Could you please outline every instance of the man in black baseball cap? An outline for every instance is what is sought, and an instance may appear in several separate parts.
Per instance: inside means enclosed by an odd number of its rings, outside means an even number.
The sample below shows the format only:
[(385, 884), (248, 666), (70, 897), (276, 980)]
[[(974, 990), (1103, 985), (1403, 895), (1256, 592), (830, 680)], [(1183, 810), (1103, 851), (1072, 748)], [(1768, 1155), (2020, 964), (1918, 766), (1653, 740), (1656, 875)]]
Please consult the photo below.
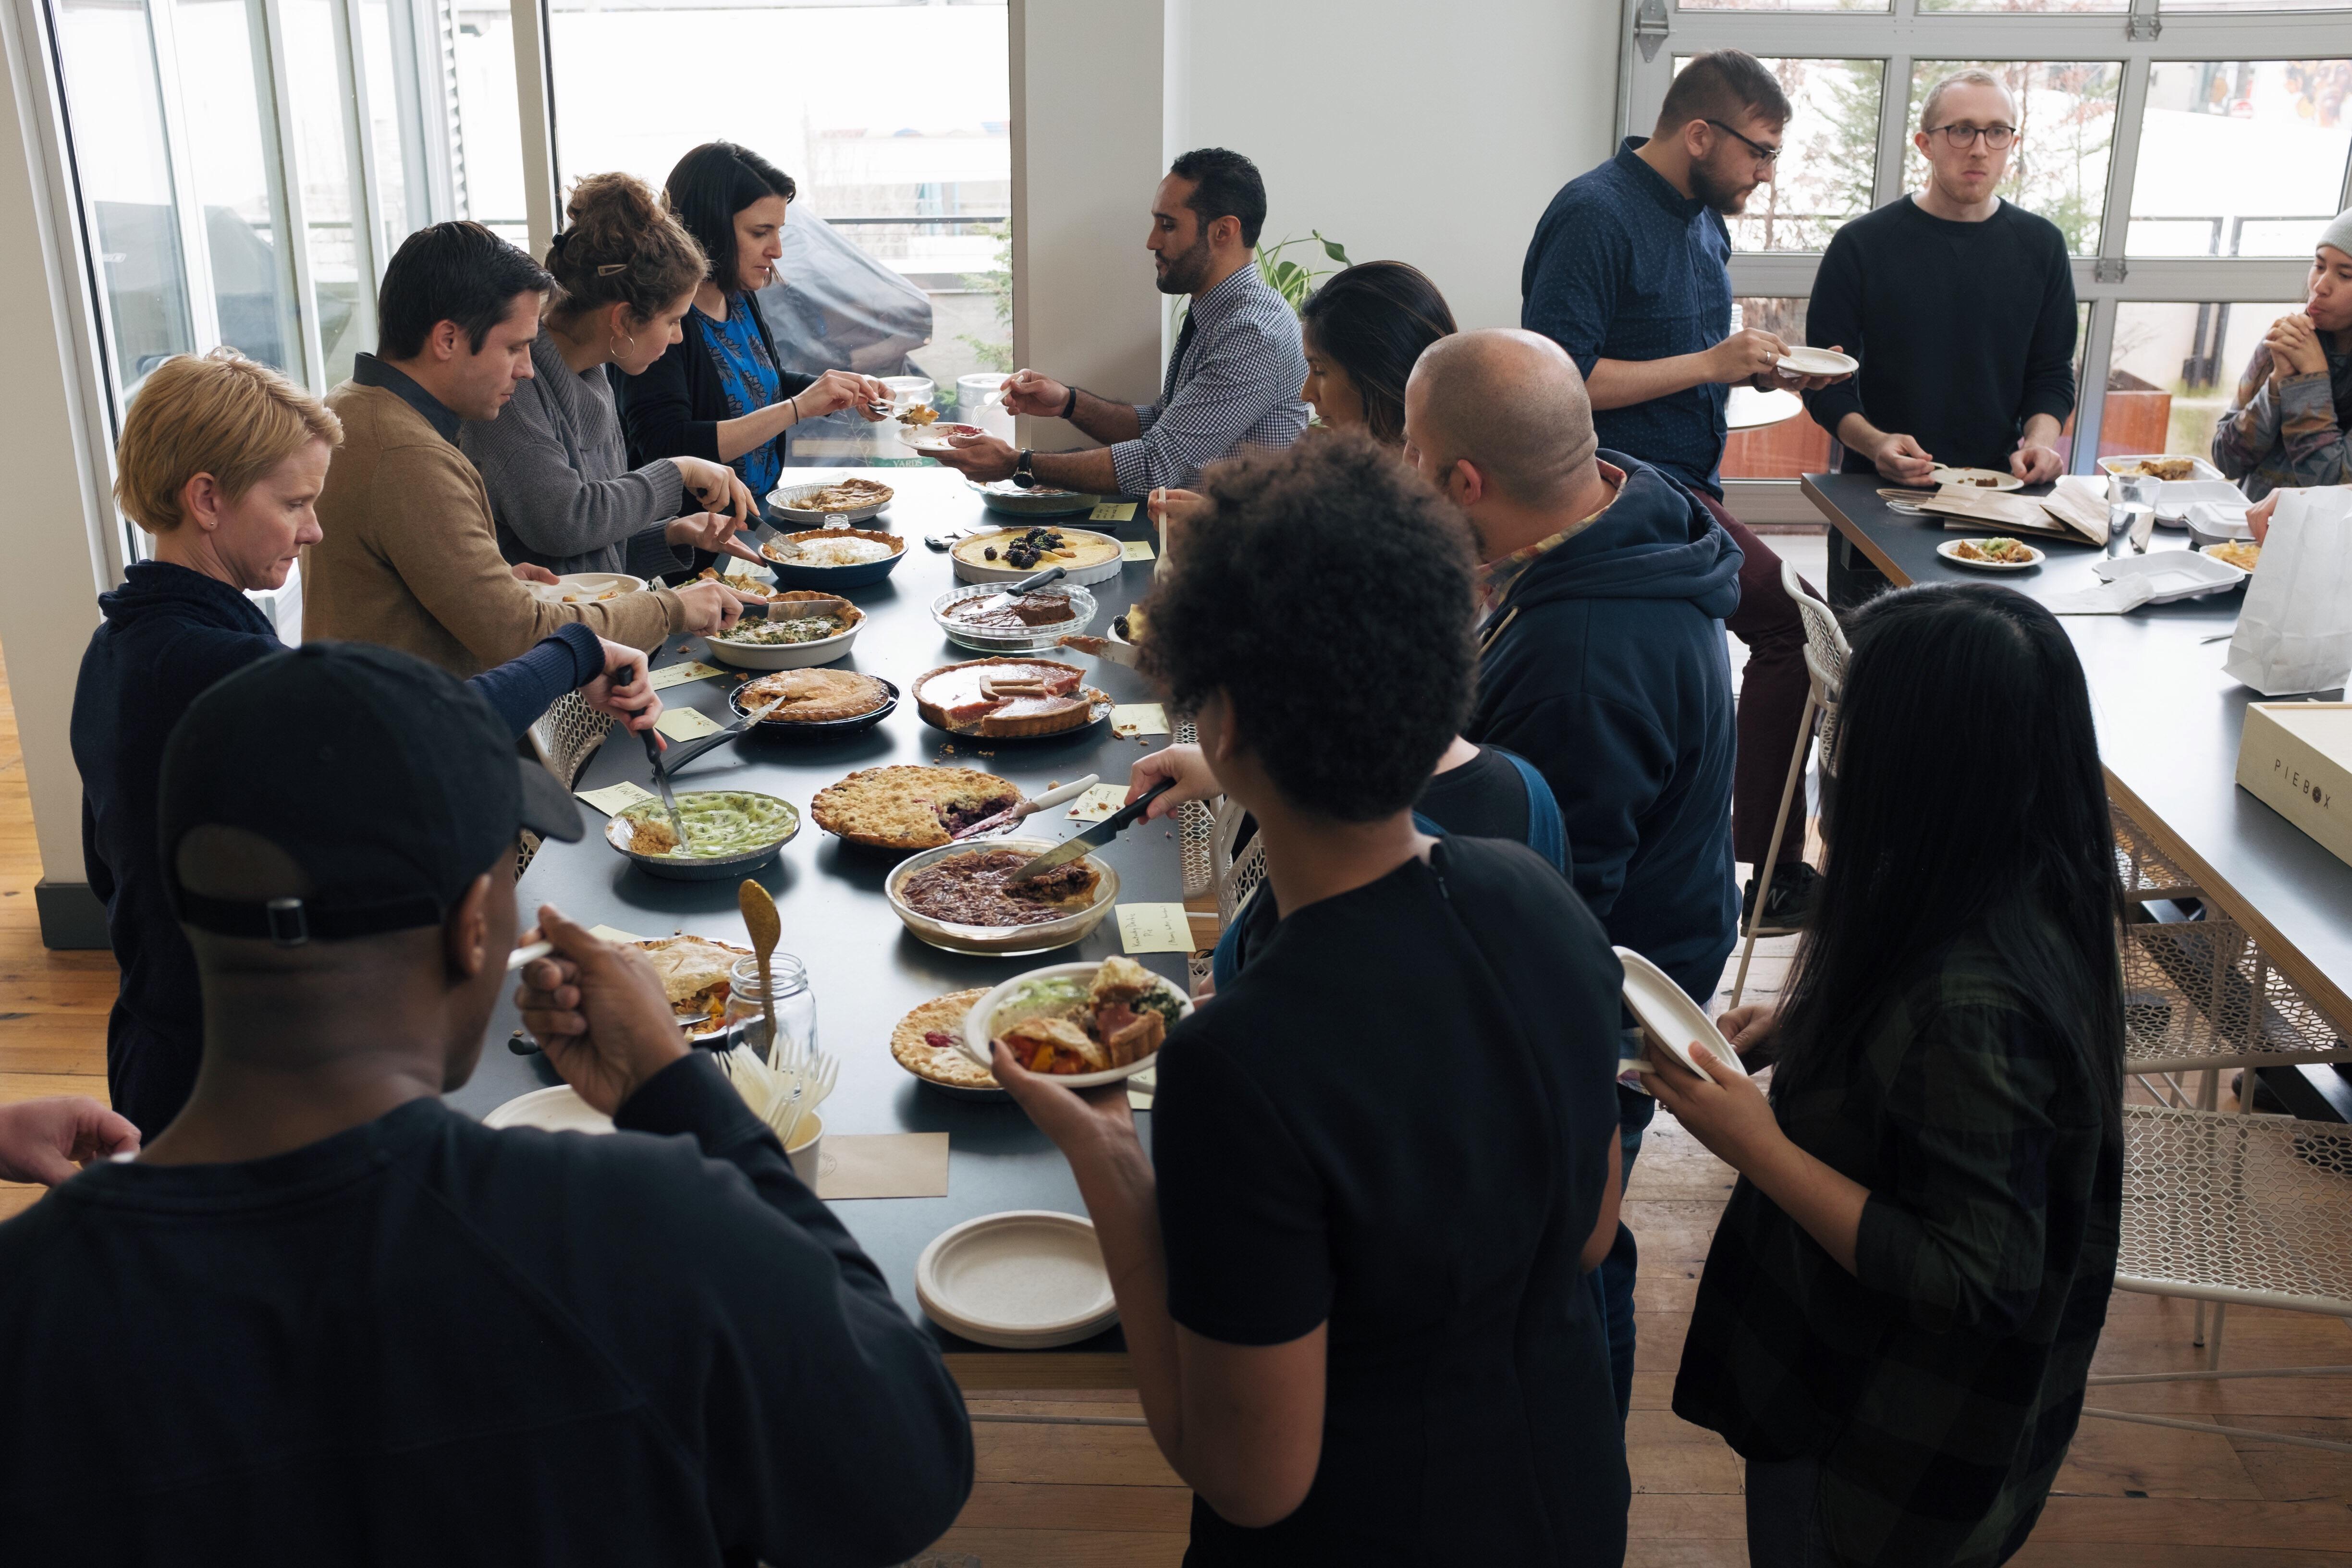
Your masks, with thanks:
[(688, 1051), (648, 963), (542, 908), (540, 927), (558, 954), (527, 968), (522, 1002), (557, 1070), (623, 1131), (609, 1138), (486, 1129), (439, 1100), (471, 1074), (517, 933), (512, 868), (518, 830), (577, 839), (578, 809), (467, 687), (406, 654), (362, 645), (315, 644), (263, 660), (218, 683), (193, 704), (164, 751), (160, 847), (204, 990), (204, 1058), (188, 1108), (131, 1163), (97, 1164), (0, 1229), (0, 1337), (16, 1408), (100, 1410), (106, 1420), (0, 1425), (0, 1538), (29, 1562), (900, 1563), (948, 1527), (971, 1488), (970, 1427), (937, 1351), (706, 1054)]

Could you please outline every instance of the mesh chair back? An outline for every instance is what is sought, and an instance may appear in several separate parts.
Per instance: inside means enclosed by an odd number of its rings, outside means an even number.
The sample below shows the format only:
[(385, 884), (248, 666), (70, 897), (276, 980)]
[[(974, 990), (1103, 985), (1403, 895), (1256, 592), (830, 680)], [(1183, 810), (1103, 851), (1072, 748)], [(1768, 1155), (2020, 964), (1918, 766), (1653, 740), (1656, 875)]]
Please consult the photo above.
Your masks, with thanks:
[(609, 716), (589, 707), (576, 690), (559, 698), (528, 730), (529, 740), (541, 761), (567, 790), (572, 788), (590, 757), (601, 747), (614, 722)]
[(1806, 636), (1805, 660), (1816, 701), (1822, 712), (1818, 739), (1819, 766), (1825, 776), (1835, 777), (1836, 743), (1839, 734), (1839, 705), (1851, 649), (1835, 615), (1827, 604), (1807, 589), (1791, 563), (1782, 562), (1781, 585), (1798, 610)]

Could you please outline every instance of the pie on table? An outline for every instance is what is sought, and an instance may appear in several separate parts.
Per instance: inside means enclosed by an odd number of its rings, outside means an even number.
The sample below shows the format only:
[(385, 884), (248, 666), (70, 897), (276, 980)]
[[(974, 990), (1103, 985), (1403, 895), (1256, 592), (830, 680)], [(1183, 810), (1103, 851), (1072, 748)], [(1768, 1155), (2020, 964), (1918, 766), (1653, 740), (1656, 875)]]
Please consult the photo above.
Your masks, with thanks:
[[(968, 538), (955, 544), (952, 554), (969, 565), (1006, 569), (1024, 568), (1032, 563), (1041, 568), (1057, 565), (1073, 570), (1085, 570), (1120, 558), (1124, 548), (1118, 539), (1078, 529), (1024, 528), (997, 530)], [(1060, 540), (1059, 545), (1036, 548), (1033, 563), (1030, 550), (1048, 538)], [(1017, 552), (1020, 561), (1011, 559)]]
[(636, 945), (647, 953), (662, 981), (666, 995), (676, 1016), (690, 1033), (700, 1034), (715, 1029), (723, 1018), (731, 991), (730, 971), (737, 959), (752, 955), (751, 949), (734, 947), (692, 935), (679, 934), (668, 938), (639, 942)]
[(1083, 685), (1084, 671), (1074, 666), (1048, 659), (1000, 657), (942, 667), (927, 673), (915, 683), (914, 693), (919, 715), (925, 722), (957, 734), (993, 738), (1013, 738), (1051, 734), (1083, 727), (1096, 720), (1097, 704), (1108, 705), (1108, 697)]
[(811, 811), (820, 827), (851, 842), (884, 848), (913, 850), (940, 847), (950, 842), (954, 831), (1021, 803), (1026, 796), (1006, 779), (975, 769), (899, 764), (860, 770), (816, 794)]
[(889, 700), (889, 691), (876, 677), (822, 667), (781, 671), (745, 682), (736, 699), (746, 714), (759, 710), (782, 697), (784, 705), (768, 715), (764, 722), (809, 723), (847, 720), (871, 712)]
[(920, 1005), (903, 1016), (894, 1027), (889, 1046), (894, 1058), (914, 1076), (949, 1088), (969, 1089), (996, 1089), (1000, 1087), (991, 1072), (972, 1060), (960, 1046), (969, 1009), (989, 992), (987, 986), (950, 993)]
[(838, 512), (887, 503), (894, 498), (892, 487), (876, 481), (860, 479), (847, 479), (799, 494), (788, 494), (783, 503), (794, 510)]

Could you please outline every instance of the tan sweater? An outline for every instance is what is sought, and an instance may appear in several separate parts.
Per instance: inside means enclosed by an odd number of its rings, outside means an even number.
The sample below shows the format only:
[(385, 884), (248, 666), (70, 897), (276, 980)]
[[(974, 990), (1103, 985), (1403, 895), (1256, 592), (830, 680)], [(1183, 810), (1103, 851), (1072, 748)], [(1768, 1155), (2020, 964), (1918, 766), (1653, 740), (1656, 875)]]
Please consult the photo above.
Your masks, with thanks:
[(302, 552), (305, 638), (358, 640), (398, 647), (464, 679), (519, 656), (566, 621), (583, 621), (603, 637), (648, 650), (682, 626), (683, 607), (675, 593), (658, 588), (593, 605), (551, 604), (535, 597), (512, 574), (496, 542), (491, 508), (481, 477), (469, 461), (398, 395), (345, 381), (325, 399), (342, 422), (344, 434), (316, 508), (325, 537)]

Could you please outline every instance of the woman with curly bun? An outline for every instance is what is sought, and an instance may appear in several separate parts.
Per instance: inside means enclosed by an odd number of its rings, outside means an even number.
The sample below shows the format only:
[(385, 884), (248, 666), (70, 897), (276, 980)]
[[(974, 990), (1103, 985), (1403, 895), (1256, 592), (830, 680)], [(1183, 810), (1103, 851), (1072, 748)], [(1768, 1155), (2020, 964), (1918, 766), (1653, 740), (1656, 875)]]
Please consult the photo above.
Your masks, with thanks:
[[(558, 288), (532, 347), (533, 374), (495, 419), (466, 422), (458, 444), (481, 474), (491, 501), (500, 549), (510, 562), (534, 563), (556, 573), (625, 572), (646, 579), (696, 570), (719, 550), (757, 560), (733, 535), (757, 515), (756, 504), (738, 477), (719, 462), (688, 456), (659, 458), (631, 470), (611, 375), (640, 375), (682, 337), (680, 323), (706, 271), (703, 252), (642, 181), (619, 173), (592, 175), (576, 185), (567, 210), (569, 225), (551, 244), (545, 263)], [(688, 492), (708, 508), (680, 516)]]

